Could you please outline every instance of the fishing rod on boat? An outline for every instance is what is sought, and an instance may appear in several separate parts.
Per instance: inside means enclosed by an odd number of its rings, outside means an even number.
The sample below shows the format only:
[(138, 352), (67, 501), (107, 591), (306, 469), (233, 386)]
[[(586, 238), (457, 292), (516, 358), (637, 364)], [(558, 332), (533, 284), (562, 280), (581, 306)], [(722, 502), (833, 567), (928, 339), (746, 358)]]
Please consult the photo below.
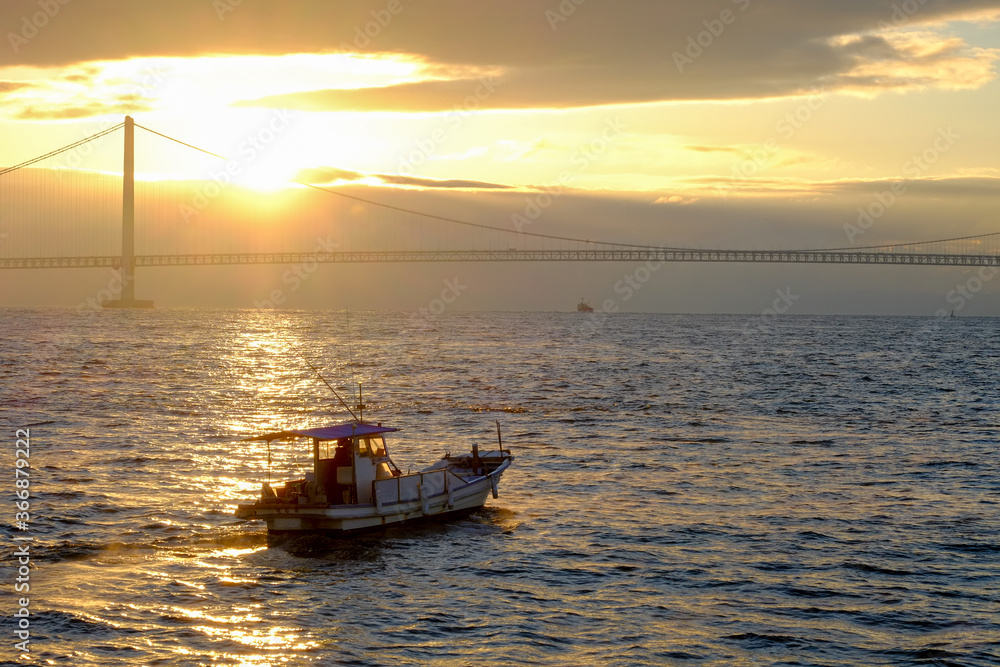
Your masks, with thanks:
[(500, 424), (498, 418), (496, 421), (497, 431), (499, 449), (502, 455), (504, 451), (503, 449), (501, 435)]
[(317, 375), (335, 395), (343, 407), (348, 410), (348, 411), (356, 421), (360, 421), (357, 416), (347, 403), (343, 399), (332, 386), (310, 362), (308, 359), (303, 356), (302, 357), (305, 362)]
[(352, 395), (354, 392), (354, 385), (357, 385), (356, 406), (359, 416), (355, 420), (363, 423), (363, 411), (364, 407), (361, 384), (357, 379), (355, 372), (355, 364), (353, 356), (353, 351), (351, 330), (350, 323), (350, 309), (346, 311), (346, 324), (347, 340), (349, 356), (349, 367), (351, 368), (352, 382)]

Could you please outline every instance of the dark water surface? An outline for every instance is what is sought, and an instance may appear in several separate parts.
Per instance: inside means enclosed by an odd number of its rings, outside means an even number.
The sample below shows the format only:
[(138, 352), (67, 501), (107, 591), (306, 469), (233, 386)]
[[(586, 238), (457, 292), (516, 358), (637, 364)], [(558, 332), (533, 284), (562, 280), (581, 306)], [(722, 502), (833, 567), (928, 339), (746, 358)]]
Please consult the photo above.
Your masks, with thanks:
[[(15, 660), (12, 536), (32, 535), (31, 656), (35, 664), (90, 665), (1000, 665), (1000, 391), (1000, 320), (789, 316), (762, 330), (740, 316), (613, 315), (596, 323), (579, 314), (453, 314), (421, 321), (406, 314), (166, 310), (80, 314), (67, 310), (2, 310), (0, 350), (5, 511), (1, 659)], [(495, 418), (517, 460), (501, 482), (501, 497), (470, 518), (348, 539), (299, 538), (268, 547), (264, 527), (233, 518), (236, 501), (256, 496), (267, 469), (265, 450), (240, 438), (269, 429), (342, 419), (333, 398), (302, 362), (300, 352), (325, 368), (336, 387), (363, 381), (369, 417), (403, 429), (389, 442), (396, 464), (417, 469), (443, 453), (495, 442)], [(31, 524), (28, 532), (14, 530), (14, 431), (31, 423)], [(308, 464), (303, 452), (278, 445), (270, 471), (276, 480), (297, 474)]]

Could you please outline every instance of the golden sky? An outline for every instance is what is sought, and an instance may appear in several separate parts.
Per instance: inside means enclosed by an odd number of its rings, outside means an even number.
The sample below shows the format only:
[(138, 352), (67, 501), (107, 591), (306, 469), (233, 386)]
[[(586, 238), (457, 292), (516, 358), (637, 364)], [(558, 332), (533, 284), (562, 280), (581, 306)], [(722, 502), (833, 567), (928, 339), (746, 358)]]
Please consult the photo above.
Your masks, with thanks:
[[(396, 199), (424, 192), (507, 195), (512, 216), (532, 193), (559, 186), (566, 211), (592, 210), (593, 216), (573, 223), (539, 220), (533, 230), (670, 245), (834, 247), (992, 232), (1000, 187), (997, 62), (1000, 51), (1000, 0), (937, 1), (727, 0), (699, 3), (672, 0), (531, 0), (503, 3), (462, 0), (390, 0), (342, 1), (186, 0), (152, 3), (117, 0), (6, 0), (0, 7), (0, 164), (15, 164), (118, 123), (128, 113), (145, 126), (231, 158), (239, 164), (238, 183), (269, 193), (291, 180), (357, 187)], [(208, 178), (219, 162), (147, 140), (137, 158), (142, 178)], [(860, 238), (844, 231), (873, 198), (895, 183), (906, 183), (900, 205)], [(83, 168), (112, 172), (121, 167), (117, 154), (94, 156)]]

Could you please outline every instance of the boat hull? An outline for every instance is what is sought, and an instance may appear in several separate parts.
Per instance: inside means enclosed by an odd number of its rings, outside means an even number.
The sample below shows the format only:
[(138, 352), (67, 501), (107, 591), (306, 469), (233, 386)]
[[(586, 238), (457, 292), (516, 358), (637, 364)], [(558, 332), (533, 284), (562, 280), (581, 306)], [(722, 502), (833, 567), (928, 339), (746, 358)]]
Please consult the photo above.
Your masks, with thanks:
[[(510, 458), (505, 458), (497, 468), (486, 475), (474, 478), (460, 485), (444, 485), (443, 492), (395, 502), (379, 502), (368, 504), (330, 505), (280, 505), (261, 503), (239, 505), (236, 515), (243, 519), (264, 521), (270, 533), (282, 533), (308, 531), (355, 532), (420, 520), (456, 518), (484, 506), (489, 495), (497, 497), (499, 478), (510, 464)], [(428, 477), (437, 473), (444, 477), (445, 469), (439, 469), (420, 473)]]

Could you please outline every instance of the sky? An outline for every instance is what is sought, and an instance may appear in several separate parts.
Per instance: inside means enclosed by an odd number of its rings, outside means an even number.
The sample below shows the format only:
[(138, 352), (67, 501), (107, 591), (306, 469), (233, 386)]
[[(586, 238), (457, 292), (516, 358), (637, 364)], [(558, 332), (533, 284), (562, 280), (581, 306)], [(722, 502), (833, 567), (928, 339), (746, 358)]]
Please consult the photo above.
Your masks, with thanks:
[[(226, 164), (235, 164), (228, 215), (267, 239), (286, 237), (305, 247), (328, 235), (344, 245), (378, 223), (378, 212), (350, 217), (355, 209), (331, 195), (288, 186), (303, 181), (395, 206), (531, 233), (660, 246), (723, 248), (839, 248), (922, 241), (999, 232), (1000, 186), (997, 61), (1000, 56), (1000, 0), (715, 0), (520, 0), (515, 3), (448, 0), (290, 1), (192, 0), (152, 3), (117, 0), (4, 0), (0, 7), (0, 165), (15, 165), (115, 125), (128, 113), (138, 124), (229, 158), (226, 163), (150, 135), (137, 139), (137, 179), (158, 184), (150, 197), (191, 202)], [(856, 313), (1000, 315), (1000, 279), (959, 268), (782, 265), (670, 264), (644, 274), (641, 265), (609, 264), (463, 264), (323, 266), (306, 274), (287, 266), (139, 269), (137, 294), (165, 306), (202, 306), (435, 310), (572, 310), (580, 298), (621, 311), (763, 313), (778, 300), (789, 313)], [(79, 306), (115, 284), (109, 269), (0, 272), (0, 305)], [(64, 199), (67, 170), (78, 170), (81, 200), (110, 193), (122, 160), (119, 144), (38, 171)], [(31, 245), (8, 211), (0, 226), (0, 253), (25, 253)], [(78, 214), (115, 240), (102, 204), (86, 203)], [(149, 221), (137, 235), (146, 250), (187, 240), (159, 241)], [(103, 244), (88, 233), (62, 235), (69, 245)], [(998, 246), (970, 244), (963, 251), (992, 251)], [(645, 279), (634, 289), (621, 283), (636, 274)]]

